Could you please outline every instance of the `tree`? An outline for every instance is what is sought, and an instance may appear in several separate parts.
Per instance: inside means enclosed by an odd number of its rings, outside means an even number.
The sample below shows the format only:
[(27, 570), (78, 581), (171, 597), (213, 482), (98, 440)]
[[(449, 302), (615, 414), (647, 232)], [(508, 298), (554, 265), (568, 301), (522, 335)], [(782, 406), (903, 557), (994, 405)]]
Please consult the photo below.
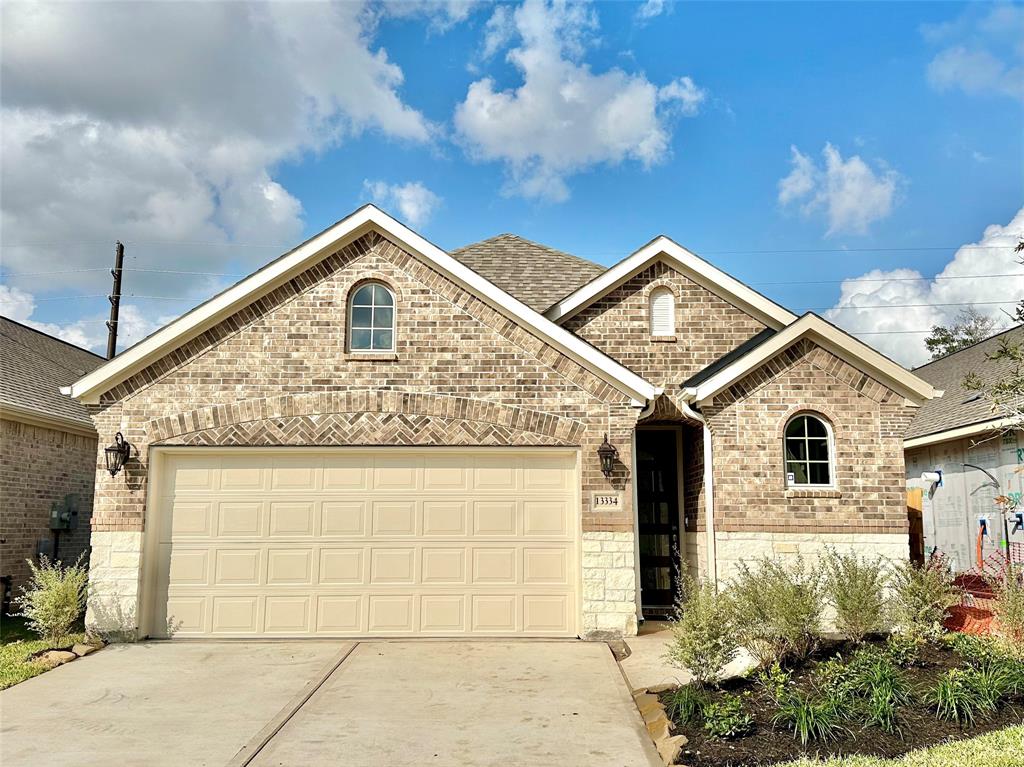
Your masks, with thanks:
[(996, 326), (996, 320), (981, 313), (972, 306), (960, 310), (951, 326), (936, 325), (932, 327), (930, 335), (925, 339), (925, 343), (934, 360), (955, 352), (979, 342), (991, 336)]
[[(1007, 363), (1007, 373), (997, 380), (985, 382), (974, 371), (965, 377), (963, 384), (966, 389), (983, 393), (992, 404), (993, 413), (1008, 420), (1004, 430), (1024, 429), (1024, 344), (1006, 337), (1002, 340), (998, 349), (986, 356), (994, 362), (1003, 361)], [(1015, 323), (1024, 324), (1024, 298), (1016, 306), (1014, 312), (1010, 316)], [(1021, 239), (1015, 249), (1016, 254), (1024, 253), (1024, 239)], [(1019, 256), (1017, 262), (1024, 266), (1024, 256)]]

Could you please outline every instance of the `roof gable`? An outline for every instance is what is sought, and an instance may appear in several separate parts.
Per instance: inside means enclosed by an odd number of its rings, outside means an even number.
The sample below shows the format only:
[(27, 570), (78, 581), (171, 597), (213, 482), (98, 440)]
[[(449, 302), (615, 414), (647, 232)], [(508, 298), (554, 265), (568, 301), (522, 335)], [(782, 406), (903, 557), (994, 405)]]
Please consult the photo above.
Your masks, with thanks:
[(512, 234), (503, 234), (451, 251), (451, 255), (485, 278), (539, 312), (543, 312), (560, 299), (589, 282), (605, 271), (605, 267), (595, 263)]
[(61, 393), (60, 389), (104, 364), (104, 358), (47, 334), (4, 317), (0, 317), (0, 409), (13, 414), (37, 414), (38, 418), (66, 422), (92, 431), (92, 421), (85, 407), (80, 403)]
[(687, 399), (701, 405), (708, 404), (719, 393), (801, 339), (808, 338), (858, 369), (866, 372), (905, 397), (915, 405), (942, 395), (929, 384), (901, 366), (813, 313), (808, 313), (775, 334), (763, 333), (758, 342), (737, 350), (736, 356), (729, 355), (730, 361), (723, 365), (716, 363), (681, 385)]
[(86, 403), (97, 403), (101, 395), (132, 375), (286, 282), (340, 248), (370, 231), (375, 230), (401, 243), (404, 247), (508, 317), (534, 333), (642, 405), (659, 393), (654, 386), (595, 348), (563, 329), (373, 205), (365, 205), (350, 215), (226, 290), (177, 319), (69, 387), (68, 393)]
[(706, 289), (739, 307), (768, 326), (778, 330), (796, 320), (797, 316), (711, 264), (665, 236), (660, 236), (645, 246), (553, 305), (544, 314), (553, 321), (561, 323), (570, 318), (659, 259), (664, 260), (675, 269)]

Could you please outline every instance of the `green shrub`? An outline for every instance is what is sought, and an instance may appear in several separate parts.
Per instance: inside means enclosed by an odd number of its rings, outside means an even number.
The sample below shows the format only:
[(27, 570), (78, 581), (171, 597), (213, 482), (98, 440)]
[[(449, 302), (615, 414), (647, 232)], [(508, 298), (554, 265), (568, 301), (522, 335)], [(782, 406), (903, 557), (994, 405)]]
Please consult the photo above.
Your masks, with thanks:
[(1017, 656), (1024, 657), (1024, 572), (1019, 566), (1010, 568), (1005, 579), (993, 581), (995, 600), (993, 610), (996, 623), (1002, 639), (1008, 649)]
[(803, 660), (813, 651), (820, 636), (823, 601), (820, 570), (809, 566), (799, 557), (788, 566), (764, 557), (752, 567), (741, 561), (739, 573), (730, 583), (728, 597), (736, 630), (741, 642), (762, 666), (791, 659)]
[(805, 747), (809, 741), (825, 742), (836, 739), (847, 730), (843, 723), (848, 713), (837, 698), (797, 693), (789, 696), (779, 703), (778, 710), (772, 721), (775, 726), (781, 725), (793, 732), (794, 736)]
[(23, 594), (13, 600), (22, 609), (16, 614), (26, 618), (28, 627), (44, 640), (55, 646), (66, 640), (85, 608), (87, 594), (88, 572), (81, 564), (81, 556), (73, 565), (63, 566), (61, 562), (53, 562), (43, 555), (38, 565), (27, 559), (32, 576), (28, 587), (22, 587)]
[(840, 554), (833, 549), (829, 549), (823, 564), (823, 581), (826, 597), (834, 608), (836, 628), (859, 645), (867, 634), (882, 632), (887, 626), (885, 591), (888, 579), (887, 566), (880, 557), (872, 559), (861, 557), (854, 553)]
[(906, 634), (894, 633), (886, 637), (885, 652), (895, 665), (906, 668), (916, 665), (920, 657), (920, 644), (912, 637)]
[(949, 616), (948, 609), (961, 601), (962, 593), (954, 583), (949, 568), (935, 560), (924, 566), (919, 566), (909, 561), (904, 561), (895, 570), (893, 580), (893, 611), (896, 622), (904, 633), (916, 640), (937, 639), (943, 634), (943, 621)]
[(717, 701), (703, 707), (704, 728), (707, 733), (714, 737), (727, 740), (742, 737), (753, 732), (754, 728), (754, 720), (744, 709), (740, 697), (733, 695), (726, 695)]
[(777, 661), (767, 668), (758, 670), (755, 676), (755, 682), (777, 703), (787, 697), (791, 678), (791, 672), (784, 670)]
[(928, 696), (929, 703), (935, 708), (937, 717), (956, 722), (962, 726), (973, 726), (977, 712), (984, 708), (985, 702), (977, 690), (968, 670), (962, 669), (952, 669), (942, 676)]
[(667, 693), (666, 715), (673, 721), (680, 724), (697, 722), (702, 718), (704, 709), (710, 702), (710, 697), (704, 688), (693, 685), (683, 685)]
[(684, 591), (680, 604), (678, 618), (672, 623), (672, 639), (664, 655), (667, 662), (676, 667), (687, 670), (700, 685), (716, 681), (720, 676), (725, 666), (735, 658), (739, 650), (731, 613), (726, 600), (718, 594), (713, 584), (707, 582), (698, 584), (690, 580)]

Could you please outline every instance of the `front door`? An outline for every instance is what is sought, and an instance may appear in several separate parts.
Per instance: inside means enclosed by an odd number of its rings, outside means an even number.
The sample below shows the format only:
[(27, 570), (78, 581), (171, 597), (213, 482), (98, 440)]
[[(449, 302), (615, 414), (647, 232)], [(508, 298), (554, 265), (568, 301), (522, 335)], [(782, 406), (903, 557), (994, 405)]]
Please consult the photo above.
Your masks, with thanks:
[(637, 470), (636, 474), (639, 528), (640, 576), (642, 610), (645, 618), (657, 618), (671, 615), (678, 594), (679, 580), (680, 545), (677, 443), (677, 431), (673, 429), (651, 429), (637, 431)]

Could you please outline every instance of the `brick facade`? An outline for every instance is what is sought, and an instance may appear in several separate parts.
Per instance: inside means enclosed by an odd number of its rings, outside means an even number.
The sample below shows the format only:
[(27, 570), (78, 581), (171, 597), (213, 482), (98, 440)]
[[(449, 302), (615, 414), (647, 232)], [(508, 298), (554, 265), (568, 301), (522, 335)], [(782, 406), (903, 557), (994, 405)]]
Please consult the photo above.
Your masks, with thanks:
[[(116, 599), (92, 602), (89, 614), (98, 621), (104, 610), (133, 617), (137, 608), (150, 447), (168, 445), (217, 446), (486, 445), (579, 447), (581, 460), (583, 627), (588, 636), (635, 632), (635, 551), (630, 459), (638, 412), (625, 394), (381, 234), (370, 232), (114, 387), (89, 409), (102, 437), (121, 431), (136, 449), (123, 474), (111, 480), (97, 458), (93, 578), (116, 590)], [(814, 344), (801, 341), (723, 393), (705, 411), (713, 438), (715, 527), (730, 557), (742, 552), (746, 535), (760, 535), (781, 552), (788, 551), (788, 536), (886, 536), (880, 548), (894, 551), (906, 530), (903, 496), (902, 430), (914, 411), (889, 389)], [(681, 382), (766, 329), (760, 321), (659, 261), (568, 320), (564, 326), (665, 391), (647, 422), (678, 423), (683, 430), (683, 496), (685, 557), (700, 571), (708, 566), (702, 426), (686, 418), (679, 400)], [(836, 429), (836, 491), (792, 491), (785, 489), (781, 431), (788, 416), (805, 408), (824, 414)], [(396, 352), (368, 355), (346, 350), (346, 307), (351, 291), (369, 277), (387, 283), (397, 296)], [(668, 339), (650, 338), (648, 310), (650, 290), (666, 285), (676, 296), (676, 335)], [(603, 476), (595, 450), (607, 434), (620, 456), (610, 479)], [(592, 510), (591, 494), (620, 491), (622, 506), (616, 513)]]
[(49, 525), (51, 506), (71, 493), (78, 496), (77, 526), (74, 530), (60, 533), (56, 557), (65, 562), (73, 562), (78, 556), (88, 553), (97, 449), (97, 438), (6, 419), (0, 420), (0, 533), (0, 575), (12, 575), (13, 595), (19, 595), (21, 586), (27, 584), (30, 572), (25, 559), (35, 559), (38, 541), (54, 541)]
[[(149, 447), (156, 445), (564, 445), (580, 447), (583, 533), (632, 534), (632, 510), (628, 488), (630, 444), (637, 413), (627, 396), (381, 235), (371, 232), (122, 383), (89, 408), (101, 435), (123, 432), (136, 451), (122, 474), (113, 479), (98, 471), (93, 529), (98, 534), (140, 533), (144, 527)], [(391, 354), (362, 355), (346, 352), (346, 303), (352, 288), (369, 277), (385, 282), (397, 294), (396, 352)], [(620, 447), (618, 464), (610, 480), (602, 474), (596, 452), (606, 433)], [(622, 490), (623, 504), (619, 512), (591, 511), (591, 493)], [(133, 599), (131, 580), (119, 582), (122, 601)], [(617, 633), (628, 630), (630, 617), (622, 609)], [(94, 571), (97, 581), (110, 575)]]
[[(765, 325), (661, 261), (657, 261), (565, 322), (563, 326), (593, 344), (630, 369), (657, 385), (672, 388), (765, 329)], [(659, 286), (668, 287), (675, 295), (676, 333), (672, 337), (656, 338), (650, 335), (649, 304), (650, 292)]]

